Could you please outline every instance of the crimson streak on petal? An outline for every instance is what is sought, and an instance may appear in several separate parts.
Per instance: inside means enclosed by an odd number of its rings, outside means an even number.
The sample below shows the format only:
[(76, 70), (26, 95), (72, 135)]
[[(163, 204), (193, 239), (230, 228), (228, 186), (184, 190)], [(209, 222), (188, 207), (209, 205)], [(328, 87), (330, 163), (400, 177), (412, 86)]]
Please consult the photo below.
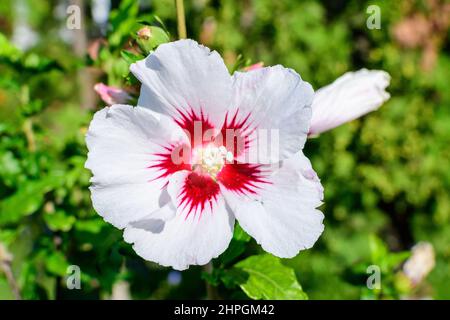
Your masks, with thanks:
[(190, 172), (187, 176), (179, 195), (179, 205), (183, 210), (187, 209), (186, 219), (192, 213), (196, 214), (198, 212), (200, 213), (200, 217), (206, 205), (209, 205), (212, 213), (213, 202), (217, 200), (217, 197), (220, 191), (219, 185), (209, 176), (197, 174), (196, 172)]
[(180, 118), (174, 120), (186, 133), (190, 139), (192, 148), (199, 146), (203, 144), (204, 133), (208, 130), (214, 129), (214, 127), (209, 121), (207, 117), (201, 110), (199, 115), (192, 109), (184, 112), (179, 109), (177, 109), (180, 115)]
[[(197, 114), (191, 109), (186, 112), (179, 111), (180, 117), (174, 121), (189, 135), (191, 146), (181, 145), (171, 145), (163, 147), (163, 151), (153, 155), (157, 158), (150, 167), (159, 171), (156, 179), (162, 178), (167, 179), (177, 171), (185, 170), (190, 171), (183, 182), (177, 201), (177, 207), (186, 214), (186, 220), (191, 213), (202, 215), (203, 211), (208, 208), (212, 210), (220, 192), (219, 182), (227, 189), (242, 195), (256, 194), (263, 184), (269, 183), (262, 165), (241, 163), (225, 163), (215, 177), (194, 171), (192, 166), (193, 150), (211, 142), (202, 140), (209, 140), (203, 136), (207, 130), (214, 129), (213, 125), (208, 121), (208, 117), (201, 112)], [(231, 118), (227, 113), (219, 136), (213, 137), (216, 147), (225, 146), (226, 150), (233, 150), (233, 156), (235, 157), (245, 151), (251, 141), (249, 134), (255, 130), (250, 128), (251, 124), (249, 120), (250, 114), (243, 117), (238, 117), (238, 109)], [(229, 133), (233, 136), (228, 137)]]
[(232, 151), (234, 157), (235, 157), (243, 153), (248, 147), (251, 141), (250, 136), (253, 131), (250, 128), (251, 123), (249, 122), (250, 112), (247, 116), (238, 118), (239, 109), (234, 114), (231, 118), (227, 112), (223, 126), (221, 130), (221, 135), (222, 141), (219, 141), (228, 149), (226, 150)]
[(221, 182), (223, 186), (232, 191), (236, 192), (240, 194), (256, 194), (258, 189), (264, 184), (269, 183), (264, 177), (264, 173), (262, 169), (262, 165), (252, 164), (235, 163), (231, 164), (226, 164), (217, 176), (217, 180)]
[(189, 154), (183, 154), (190, 148), (185, 145), (171, 145), (167, 147), (163, 147), (164, 151), (153, 155), (159, 158), (155, 160), (155, 164), (149, 166), (148, 168), (152, 168), (160, 171), (160, 174), (154, 179), (168, 178), (172, 174), (178, 171), (185, 170), (190, 170), (190, 164), (189, 166), (190, 158), (190, 151), (188, 152)]

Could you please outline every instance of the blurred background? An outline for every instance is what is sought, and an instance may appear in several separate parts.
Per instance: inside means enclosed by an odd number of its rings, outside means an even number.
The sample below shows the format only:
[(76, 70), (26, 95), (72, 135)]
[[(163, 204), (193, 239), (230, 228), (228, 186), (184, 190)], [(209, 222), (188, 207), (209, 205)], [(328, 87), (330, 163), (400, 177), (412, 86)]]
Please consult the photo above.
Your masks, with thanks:
[[(282, 261), (283, 265), (292, 268), (309, 299), (450, 299), (450, 47), (449, 43), (450, 3), (444, 0), (348, 1), (245, 0), (239, 1), (185, 0), (187, 36), (221, 52), (230, 71), (260, 62), (266, 65), (281, 64), (294, 69), (317, 90), (346, 72), (363, 68), (387, 70), (393, 78), (389, 90), (392, 98), (378, 111), (308, 141), (305, 151), (322, 180), (325, 190), (325, 231), (315, 246), (292, 259)], [(200, 266), (179, 272), (144, 261), (122, 239), (121, 232), (103, 221), (93, 210), (88, 189), (90, 174), (84, 167), (87, 152), (83, 137), (94, 112), (106, 104), (93, 88), (99, 82), (125, 90), (128, 96), (137, 97), (139, 87), (135, 79), (127, 73), (129, 64), (160, 43), (177, 39), (176, 10), (174, 0), (84, 0), (1, 0), (0, 9), (0, 299), (100, 299), (133, 298), (148, 299), (183, 298), (199, 299), (211, 296), (211, 285), (219, 298), (246, 298), (238, 286), (223, 281), (220, 275), (241, 259), (262, 250), (252, 239), (237, 255), (214, 263), (215, 273), (207, 275)], [(71, 264), (81, 269), (81, 290), (70, 290), (66, 283)], [(381, 288), (369, 289), (366, 284), (369, 265), (380, 266)], [(369, 5), (376, 5), (380, 14), (380, 29), (368, 29), (367, 20), (374, 11), (367, 12)]]

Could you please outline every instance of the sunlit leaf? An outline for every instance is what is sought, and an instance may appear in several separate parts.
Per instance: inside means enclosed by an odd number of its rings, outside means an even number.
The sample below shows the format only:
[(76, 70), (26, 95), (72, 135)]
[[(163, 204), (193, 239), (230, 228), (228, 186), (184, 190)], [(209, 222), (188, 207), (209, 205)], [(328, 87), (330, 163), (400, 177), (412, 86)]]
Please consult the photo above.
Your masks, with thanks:
[(303, 300), (307, 299), (307, 295), (303, 290), (296, 277), (293, 269), (285, 266), (281, 263), (280, 259), (268, 254), (252, 256), (236, 264), (235, 267), (248, 273), (248, 279), (240, 285), (243, 291), (252, 299), (276, 299), (299, 300)]
[(46, 269), (50, 272), (57, 275), (62, 276), (68, 275), (67, 274), (67, 268), (68, 268), (70, 264), (68, 263), (66, 258), (63, 253), (62, 253), (58, 251), (53, 251), (47, 258), (45, 262), (46, 264)]

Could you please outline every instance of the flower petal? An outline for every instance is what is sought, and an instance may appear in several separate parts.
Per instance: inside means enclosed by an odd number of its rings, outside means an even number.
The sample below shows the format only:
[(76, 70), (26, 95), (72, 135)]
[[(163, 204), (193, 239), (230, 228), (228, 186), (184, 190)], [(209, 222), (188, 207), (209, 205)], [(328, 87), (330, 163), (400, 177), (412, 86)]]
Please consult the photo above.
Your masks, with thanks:
[(151, 167), (151, 164), (158, 160), (157, 154), (167, 145), (181, 143), (189, 143), (185, 134), (170, 118), (162, 116), (157, 120), (149, 110), (144, 108), (121, 105), (115, 105), (102, 109), (96, 113), (90, 125), (86, 138), (87, 146), (89, 150), (87, 162), (85, 166), (93, 172), (91, 191), (93, 206), (98, 213), (107, 221), (119, 228), (123, 228), (128, 223), (143, 217), (158, 209), (170, 199), (164, 189), (167, 179), (158, 179), (162, 171)]
[(312, 169), (309, 162), (301, 152), (282, 163), (280, 169), (275, 169), (267, 179), (271, 182), (259, 190), (257, 196), (252, 194), (243, 196), (225, 188), (221, 188), (227, 202), (243, 229), (258, 241), (264, 250), (283, 258), (289, 258), (294, 256), (301, 250), (312, 247), (323, 231), (323, 214), (315, 208), (321, 205), (322, 191), (320, 183), (317, 177), (311, 174)]
[(220, 129), (231, 98), (231, 77), (221, 57), (216, 51), (212, 51), (192, 40), (181, 40), (160, 45), (157, 50), (146, 58), (131, 65), (130, 70), (142, 83), (141, 91), (138, 106), (150, 108), (161, 113), (166, 114), (183, 123), (194, 118), (202, 119), (216, 128)]
[(162, 219), (147, 219), (131, 223), (125, 230), (124, 237), (127, 242), (134, 243), (133, 248), (144, 259), (156, 262), (164, 266), (170, 266), (178, 270), (185, 270), (191, 265), (204, 265), (227, 249), (232, 237), (234, 224), (234, 217), (227, 211), (223, 197), (219, 193), (210, 207), (206, 206), (200, 214), (186, 214), (186, 209), (179, 205), (183, 194), (183, 187), (188, 177), (191, 173), (187, 171), (180, 171), (171, 176), (168, 189), (173, 201), (160, 210), (172, 210), (177, 213), (173, 219), (166, 221)]
[(248, 138), (245, 142), (245, 151), (237, 154), (237, 160), (243, 163), (274, 163), (280, 160), (288, 158), (303, 148), (308, 133), (311, 114), (310, 106), (313, 98), (313, 90), (310, 84), (304, 82), (296, 72), (278, 65), (277, 66), (258, 69), (251, 72), (238, 72), (234, 74), (233, 92), (234, 98), (232, 104), (234, 108), (227, 116), (226, 127), (241, 130), (241, 135)]
[(391, 96), (385, 90), (390, 82), (390, 77), (388, 73), (384, 71), (362, 69), (356, 72), (350, 72), (346, 73), (331, 84), (320, 89), (315, 93), (312, 109), (312, 113), (310, 135), (318, 134), (329, 130), (349, 121), (353, 120), (379, 108)]
[(217, 176), (217, 181), (224, 187), (229, 190), (239, 194), (257, 194), (259, 189), (263, 187), (267, 183), (266, 178), (267, 172), (266, 167), (270, 167), (267, 165), (252, 164), (230, 163), (225, 165)]

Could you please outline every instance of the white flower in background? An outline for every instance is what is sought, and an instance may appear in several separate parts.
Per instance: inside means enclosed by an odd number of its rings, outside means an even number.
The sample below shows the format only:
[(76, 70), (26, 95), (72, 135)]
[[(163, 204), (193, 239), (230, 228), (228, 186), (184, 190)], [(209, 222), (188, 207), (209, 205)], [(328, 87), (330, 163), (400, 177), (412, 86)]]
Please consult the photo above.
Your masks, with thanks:
[(383, 71), (362, 69), (356, 72), (349, 72), (340, 77), (331, 84), (316, 91), (312, 106), (312, 115), (309, 135), (315, 135), (327, 131), (347, 122), (351, 121), (379, 108), (391, 96), (385, 90), (390, 82), (390, 77), (388, 73)]
[(434, 249), (432, 244), (427, 242), (420, 242), (412, 248), (412, 254), (410, 258), (406, 261), (403, 267), (403, 271), (408, 278), (412, 283), (414, 285), (420, 284), (433, 269), (435, 265), (435, 256)]
[(29, 23), (29, 19), (30, 13), (26, 1), (22, 0), (16, 0), (13, 5), (15, 13), (14, 17), (15, 17), (14, 21), (12, 38), (11, 40), (14, 45), (22, 51), (26, 51), (33, 47), (38, 43), (39, 39), (39, 34), (33, 30)]
[(111, 10), (111, 0), (93, 0), (92, 3), (91, 7), (91, 11), (92, 17), (94, 21), (98, 26), (103, 34), (105, 35), (107, 30), (108, 20), (109, 14)]
[[(315, 208), (320, 207), (323, 194), (321, 184), (310, 163), (301, 151), (306, 140), (309, 128), (313, 90), (296, 72), (281, 66), (269, 67), (230, 76), (220, 55), (190, 40), (181, 40), (159, 46), (153, 54), (131, 66), (131, 70), (142, 83), (138, 106), (114, 105), (98, 111), (91, 122), (86, 139), (89, 151), (86, 165), (93, 173), (91, 191), (94, 208), (107, 221), (124, 231), (124, 237), (143, 258), (181, 270), (193, 265), (203, 265), (219, 255), (227, 248), (232, 237), (235, 220), (267, 251), (279, 257), (293, 257), (301, 250), (311, 248), (323, 231), (323, 214)], [(278, 138), (270, 143), (261, 143), (263, 132), (276, 132)], [(233, 132), (232, 139), (228, 139), (229, 131)]]

